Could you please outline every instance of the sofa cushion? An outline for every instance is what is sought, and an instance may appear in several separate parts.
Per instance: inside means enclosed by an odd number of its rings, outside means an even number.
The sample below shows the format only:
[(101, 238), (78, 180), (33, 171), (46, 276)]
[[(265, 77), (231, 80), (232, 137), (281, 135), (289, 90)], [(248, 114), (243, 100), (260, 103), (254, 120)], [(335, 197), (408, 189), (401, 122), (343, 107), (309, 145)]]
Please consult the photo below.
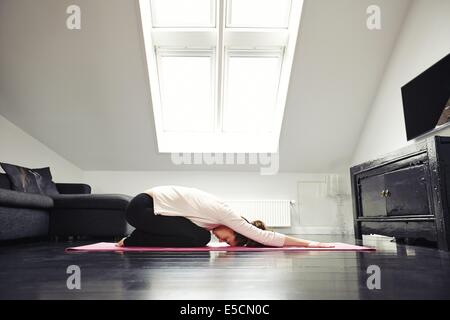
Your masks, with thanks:
[(79, 195), (61, 195), (53, 196), (54, 206), (57, 209), (106, 209), (125, 210), (133, 197), (119, 194), (81, 194)]
[(52, 209), (50, 215), (50, 235), (59, 236), (82, 236), (105, 237), (122, 237), (131, 233), (132, 227), (126, 223), (125, 214), (124, 210), (106, 209), (62, 209)]
[(37, 193), (50, 195), (54, 195), (59, 194), (55, 184), (52, 180), (52, 176), (49, 168), (31, 169), (10, 164), (6, 163), (0, 163), (1, 167), (3, 168), (7, 175), (11, 183), (12, 189), (18, 191), (30, 193)]
[(11, 184), (9, 179), (7, 175), (2, 173), (0, 173), (0, 189), (5, 189), (10, 190), (11, 188)]
[(0, 206), (3, 207), (26, 208), (37, 209), (47, 209), (53, 207), (53, 200), (49, 196), (38, 194), (27, 193), (10, 190), (0, 189)]
[(48, 236), (49, 228), (49, 211), (42, 209), (12, 208), (0, 207), (0, 241), (42, 236)]

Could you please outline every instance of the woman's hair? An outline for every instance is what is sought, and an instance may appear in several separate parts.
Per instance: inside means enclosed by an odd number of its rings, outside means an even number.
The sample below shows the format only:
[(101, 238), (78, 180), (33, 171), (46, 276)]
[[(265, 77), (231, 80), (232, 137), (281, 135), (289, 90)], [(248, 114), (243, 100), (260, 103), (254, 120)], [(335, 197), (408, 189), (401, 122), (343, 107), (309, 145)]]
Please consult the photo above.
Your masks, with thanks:
[[(242, 235), (242, 234), (235, 232), (235, 234), (236, 246), (257, 247), (262, 247), (263, 245)], [(256, 220), (250, 223), (246, 218), (242, 217), (244, 220), (256, 227), (263, 230), (267, 230), (265, 223), (259, 220)]]

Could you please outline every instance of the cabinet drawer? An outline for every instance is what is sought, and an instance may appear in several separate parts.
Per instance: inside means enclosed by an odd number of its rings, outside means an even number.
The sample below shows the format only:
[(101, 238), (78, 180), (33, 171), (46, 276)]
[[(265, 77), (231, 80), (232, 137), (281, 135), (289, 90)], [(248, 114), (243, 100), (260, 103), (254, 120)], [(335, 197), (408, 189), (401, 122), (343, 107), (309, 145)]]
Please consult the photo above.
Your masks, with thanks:
[(373, 234), (377, 234), (395, 238), (400, 239), (408, 238), (415, 239), (422, 239), (431, 242), (437, 242), (437, 233), (436, 226), (434, 221), (425, 221), (417, 222), (419, 221), (403, 222), (399, 221), (393, 222), (383, 221), (385, 222), (361, 222), (361, 233), (366, 235)]

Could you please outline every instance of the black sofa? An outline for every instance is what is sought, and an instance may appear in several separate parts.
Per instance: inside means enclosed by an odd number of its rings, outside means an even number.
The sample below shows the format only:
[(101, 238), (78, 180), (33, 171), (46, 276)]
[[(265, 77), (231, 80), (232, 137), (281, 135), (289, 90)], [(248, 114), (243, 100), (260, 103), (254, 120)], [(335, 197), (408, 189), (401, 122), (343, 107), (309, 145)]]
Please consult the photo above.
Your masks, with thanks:
[(14, 191), (7, 175), (0, 173), (0, 241), (47, 236), (52, 237), (81, 236), (104, 237), (118, 238), (129, 234), (132, 230), (125, 220), (125, 210), (131, 198), (131, 196), (115, 194), (91, 194), (91, 186), (84, 184), (74, 184), (62, 183), (56, 184), (59, 194), (52, 196)]

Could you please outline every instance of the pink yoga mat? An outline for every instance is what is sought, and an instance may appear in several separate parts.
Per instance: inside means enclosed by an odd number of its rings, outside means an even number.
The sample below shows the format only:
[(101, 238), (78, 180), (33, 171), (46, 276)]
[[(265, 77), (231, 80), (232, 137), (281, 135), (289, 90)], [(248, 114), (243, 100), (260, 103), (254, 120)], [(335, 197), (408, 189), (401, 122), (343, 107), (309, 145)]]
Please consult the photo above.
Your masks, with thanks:
[(211, 243), (204, 247), (180, 248), (158, 247), (118, 247), (113, 243), (101, 242), (94, 244), (76, 247), (67, 248), (66, 251), (71, 252), (75, 251), (80, 252), (105, 252), (109, 251), (130, 252), (190, 252), (225, 251), (241, 251), (245, 252), (254, 251), (293, 251), (297, 252), (304, 251), (375, 251), (374, 248), (365, 247), (341, 243), (334, 243), (335, 247), (333, 248), (315, 248), (293, 247), (265, 247), (261, 248), (239, 247), (233, 247), (229, 246), (225, 243)]

